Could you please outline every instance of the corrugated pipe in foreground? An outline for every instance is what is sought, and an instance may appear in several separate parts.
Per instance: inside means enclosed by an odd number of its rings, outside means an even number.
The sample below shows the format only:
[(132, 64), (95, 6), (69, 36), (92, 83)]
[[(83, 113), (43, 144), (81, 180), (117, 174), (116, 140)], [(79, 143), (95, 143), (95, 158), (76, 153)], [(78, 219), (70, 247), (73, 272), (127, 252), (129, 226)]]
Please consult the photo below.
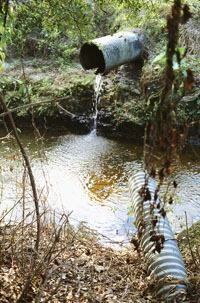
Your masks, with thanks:
[(140, 242), (148, 268), (148, 274), (155, 276), (158, 282), (157, 295), (159, 298), (163, 298), (164, 302), (184, 302), (184, 298), (187, 292), (186, 283), (186, 270), (174, 236), (163, 208), (159, 195), (158, 195), (154, 203), (154, 195), (156, 188), (155, 181), (151, 178), (146, 176), (144, 172), (138, 172), (129, 179), (129, 189), (131, 194), (131, 198), (133, 206), (133, 210), (135, 217), (135, 221), (140, 237)]

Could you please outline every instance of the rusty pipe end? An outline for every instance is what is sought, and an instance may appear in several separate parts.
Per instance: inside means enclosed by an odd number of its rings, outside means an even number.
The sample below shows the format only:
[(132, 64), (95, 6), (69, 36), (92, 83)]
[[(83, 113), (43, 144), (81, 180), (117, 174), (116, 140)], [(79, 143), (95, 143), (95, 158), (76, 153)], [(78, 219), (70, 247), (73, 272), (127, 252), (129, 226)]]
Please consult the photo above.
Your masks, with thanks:
[(88, 43), (83, 44), (80, 51), (80, 62), (82, 66), (85, 70), (94, 69), (96, 68), (97, 69), (96, 73), (98, 73), (103, 74), (105, 70), (105, 62), (104, 57), (102, 52), (98, 46), (91, 42), (86, 42)]

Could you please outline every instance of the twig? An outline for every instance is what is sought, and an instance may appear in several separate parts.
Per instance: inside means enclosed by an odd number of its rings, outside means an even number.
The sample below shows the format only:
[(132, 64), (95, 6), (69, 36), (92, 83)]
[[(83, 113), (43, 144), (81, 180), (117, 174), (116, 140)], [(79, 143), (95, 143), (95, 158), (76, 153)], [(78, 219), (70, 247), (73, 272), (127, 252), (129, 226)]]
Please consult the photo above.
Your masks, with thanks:
[[(196, 251), (199, 261), (198, 264), (200, 263), (200, 255), (199, 246), (196, 241), (197, 240), (195, 237)], [(195, 234), (195, 232), (193, 224), (192, 227), (194, 236)]]
[(21, 197), (7, 212), (3, 215), (4, 216), (0, 218), (0, 224), (6, 216), (19, 204), (22, 199)]
[(52, 298), (57, 292), (57, 291), (59, 288), (63, 280), (62, 276), (62, 272), (61, 275), (61, 276), (58, 281), (57, 285), (53, 290), (48, 298), (44, 301), (42, 302), (44, 303), (48, 303), (50, 298)]
[[(36, 251), (38, 251), (40, 239), (40, 219), (39, 202), (36, 187), (35, 181), (31, 166), (28, 155), (27, 154), (23, 146), (19, 136), (18, 133), (16, 126), (11, 113), (8, 113), (8, 117), (11, 127), (12, 127), (14, 136), (20, 149), (22, 155), (24, 159), (25, 163), (27, 167), (31, 185), (32, 189), (33, 196), (34, 200), (35, 208), (37, 220), (37, 233), (35, 247)], [(1, 94), (0, 95), (0, 102), (5, 112), (9, 112), (9, 111), (5, 102)]]
[(56, 101), (56, 104), (58, 107), (59, 108), (65, 113), (69, 116), (71, 116), (71, 118), (74, 118), (76, 115), (68, 111), (64, 108), (58, 103)]
[(188, 223), (186, 210), (185, 212), (186, 226), (187, 239), (189, 247), (193, 261), (196, 267), (197, 269), (198, 267), (197, 262), (193, 252), (189, 236)]
[(52, 99), (48, 100), (40, 101), (33, 103), (27, 104), (11, 109), (7, 110), (0, 114), (0, 118), (3, 117), (4, 117), (10, 113), (15, 113), (13, 112), (19, 111), (23, 109), (24, 109), (37, 106), (42, 105), (47, 103), (51, 103), (56, 102), (64, 101), (68, 100), (68, 97), (59, 97), (61, 98)]
[[(27, 83), (27, 79), (26, 77), (24, 65), (23, 56), (21, 56), (21, 60), (22, 74), (24, 79), (24, 83), (26, 91), (27, 97), (30, 105), (32, 103), (31, 100), (31, 95), (30, 95)], [(34, 111), (32, 106), (31, 108), (31, 113), (32, 121), (32, 125), (34, 129), (36, 136), (36, 137), (41, 138), (41, 135), (39, 130), (36, 125), (34, 115)]]

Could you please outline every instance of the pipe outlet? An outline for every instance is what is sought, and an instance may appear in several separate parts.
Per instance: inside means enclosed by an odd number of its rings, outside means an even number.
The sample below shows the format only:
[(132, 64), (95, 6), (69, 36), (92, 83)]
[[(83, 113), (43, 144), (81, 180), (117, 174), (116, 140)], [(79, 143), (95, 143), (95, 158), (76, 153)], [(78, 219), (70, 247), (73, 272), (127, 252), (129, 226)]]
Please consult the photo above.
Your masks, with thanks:
[(143, 45), (142, 41), (144, 37), (141, 34), (140, 38), (136, 33), (128, 32), (121, 32), (92, 40), (82, 45), (80, 52), (80, 62), (82, 66), (85, 70), (93, 69), (97, 69), (96, 73), (99, 73), (103, 75), (107, 74), (110, 70), (118, 66), (123, 64), (128, 63), (140, 57), (143, 51)]
[[(158, 194), (155, 202), (154, 194), (156, 189), (156, 185), (153, 179), (148, 176), (146, 176), (144, 172), (140, 172), (133, 175), (129, 180), (129, 187), (135, 220), (136, 226), (140, 235), (140, 243), (148, 268), (148, 273), (150, 276), (154, 275), (158, 281), (157, 296), (164, 299), (164, 302), (183, 302), (187, 290), (185, 281), (187, 276), (185, 267), (174, 236), (165, 213), (163, 213), (163, 207), (161, 199)], [(145, 188), (147, 195), (143, 199), (141, 193), (141, 188)]]

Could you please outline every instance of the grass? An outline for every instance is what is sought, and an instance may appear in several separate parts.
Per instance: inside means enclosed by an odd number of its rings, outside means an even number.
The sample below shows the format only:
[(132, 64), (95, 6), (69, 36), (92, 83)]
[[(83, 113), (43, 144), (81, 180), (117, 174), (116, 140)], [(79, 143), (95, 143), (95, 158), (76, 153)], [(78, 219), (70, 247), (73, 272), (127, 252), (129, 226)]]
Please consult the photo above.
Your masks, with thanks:
[(191, 302), (195, 302), (199, 303), (200, 301), (200, 221), (191, 226), (190, 228), (185, 230), (178, 235), (178, 242), (181, 253), (187, 270), (189, 282), (191, 287), (190, 292), (191, 298)]

